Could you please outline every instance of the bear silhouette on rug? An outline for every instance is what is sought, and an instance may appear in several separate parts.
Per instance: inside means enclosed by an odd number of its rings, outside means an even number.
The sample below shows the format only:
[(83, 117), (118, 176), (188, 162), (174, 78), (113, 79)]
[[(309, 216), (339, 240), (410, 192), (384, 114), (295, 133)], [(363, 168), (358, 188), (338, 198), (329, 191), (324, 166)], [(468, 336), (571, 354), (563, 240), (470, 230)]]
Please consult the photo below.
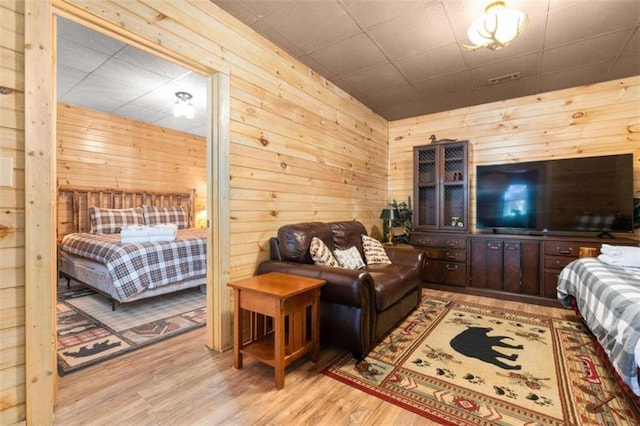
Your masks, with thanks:
[(518, 354), (505, 355), (493, 349), (493, 347), (501, 347), (513, 349), (523, 349), (523, 345), (512, 345), (503, 341), (505, 339), (513, 339), (508, 336), (488, 336), (487, 334), (494, 329), (486, 327), (468, 327), (466, 330), (461, 332), (450, 341), (450, 346), (457, 352), (465, 356), (478, 359), (484, 362), (489, 363), (506, 370), (521, 370), (522, 365), (508, 365), (498, 358), (502, 358), (511, 361), (517, 361)]

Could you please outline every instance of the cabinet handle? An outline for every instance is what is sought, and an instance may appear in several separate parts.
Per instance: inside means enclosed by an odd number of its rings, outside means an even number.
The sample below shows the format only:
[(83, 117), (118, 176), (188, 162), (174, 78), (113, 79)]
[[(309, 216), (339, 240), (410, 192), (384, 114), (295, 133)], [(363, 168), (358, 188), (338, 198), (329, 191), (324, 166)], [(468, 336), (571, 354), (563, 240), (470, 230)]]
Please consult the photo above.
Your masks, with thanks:
[(564, 249), (557, 247), (557, 250), (559, 254), (567, 255), (572, 254), (572, 248)]
[(508, 250), (517, 250), (519, 247), (519, 245), (517, 244), (506, 244), (505, 247)]
[(487, 247), (492, 250), (499, 250), (500, 248), (500, 244), (492, 245), (491, 243), (487, 243)]
[(447, 270), (452, 272), (457, 271), (458, 267), (457, 265), (451, 265), (447, 264), (446, 267)]
[(447, 240), (446, 245), (450, 247), (455, 247), (457, 246), (457, 242), (455, 241), (451, 241)]
[(449, 253), (451, 252), (446, 252), (445, 255), (446, 258), (451, 259), (457, 259), (457, 255), (455, 253), (453, 254)]

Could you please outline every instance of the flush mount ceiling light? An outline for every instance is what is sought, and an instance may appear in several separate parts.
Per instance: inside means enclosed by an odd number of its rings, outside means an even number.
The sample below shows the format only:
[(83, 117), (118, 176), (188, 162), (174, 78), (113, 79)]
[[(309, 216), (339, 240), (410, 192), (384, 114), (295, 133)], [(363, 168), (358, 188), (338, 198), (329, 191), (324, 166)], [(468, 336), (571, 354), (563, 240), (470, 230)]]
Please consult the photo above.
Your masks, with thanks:
[(192, 103), (191, 104), (192, 94), (185, 92), (175, 92), (176, 100), (173, 107), (173, 116), (178, 117), (184, 116), (188, 119), (194, 119), (194, 107)]
[(485, 47), (491, 50), (498, 50), (506, 46), (514, 40), (523, 32), (527, 25), (528, 21), (528, 17), (524, 12), (514, 9), (507, 9), (503, 1), (496, 1), (489, 4), (485, 10), (485, 15), (470, 26), (467, 33), (470, 40), (475, 46), (463, 45), (467, 49), (473, 51)]

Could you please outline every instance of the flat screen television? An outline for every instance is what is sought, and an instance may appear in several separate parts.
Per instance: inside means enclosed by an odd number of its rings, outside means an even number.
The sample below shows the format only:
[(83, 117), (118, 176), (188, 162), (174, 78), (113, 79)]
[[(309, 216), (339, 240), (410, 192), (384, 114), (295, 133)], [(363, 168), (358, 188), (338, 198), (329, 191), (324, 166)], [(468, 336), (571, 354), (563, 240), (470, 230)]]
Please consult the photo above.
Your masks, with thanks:
[(612, 232), (622, 233), (633, 232), (634, 201), (633, 196), (633, 154), (616, 155), (476, 166), (476, 228), (482, 232), (543, 234), (552, 233), (591, 234), (608, 235)]

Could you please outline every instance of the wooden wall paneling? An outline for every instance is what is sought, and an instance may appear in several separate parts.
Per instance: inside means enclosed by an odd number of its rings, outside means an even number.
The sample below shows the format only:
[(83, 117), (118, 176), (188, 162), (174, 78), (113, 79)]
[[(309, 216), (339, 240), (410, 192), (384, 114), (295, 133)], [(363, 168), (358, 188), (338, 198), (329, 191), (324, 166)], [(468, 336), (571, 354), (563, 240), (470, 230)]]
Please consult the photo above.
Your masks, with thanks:
[(0, 187), (0, 277), (0, 360), (0, 424), (12, 424), (22, 422), (26, 417), (25, 291), (25, 181), (24, 177), (25, 157), (24, 116), (25, 107), (24, 84), (24, 2), (1, 2), (0, 8), (0, 86), (14, 90), (9, 94), (0, 96), (0, 156), (14, 158), (14, 187)]
[[(270, 146), (269, 150), (299, 161), (298, 152), (304, 152), (304, 145), (313, 146), (320, 154), (315, 162), (305, 161), (314, 170), (339, 164), (355, 176), (356, 188), (344, 193), (347, 183), (333, 183), (323, 186), (319, 180), (304, 180), (297, 182), (295, 189), (282, 178), (275, 195), (291, 194), (295, 191), (311, 194), (321, 188), (326, 197), (334, 197), (341, 206), (353, 204), (353, 197), (369, 201), (369, 209), (355, 218), (362, 220), (368, 228), (380, 222), (377, 216), (387, 200), (386, 172), (378, 172), (377, 165), (386, 163), (388, 157), (387, 122), (334, 86), (282, 52), (208, 1), (191, 1), (179, 7), (169, 2), (66, 2), (57, 0), (56, 8), (72, 16), (84, 16), (101, 28), (125, 27), (134, 33), (133, 40), (141, 43), (158, 42), (167, 51), (175, 51), (203, 68), (227, 67), (232, 87), (238, 87), (234, 81), (245, 80), (268, 91), (269, 96), (244, 102), (235, 96), (236, 89), (231, 90), (230, 111), (246, 111), (246, 106), (258, 112), (250, 116), (250, 126), (268, 134), (275, 127), (291, 137), (288, 145)], [(246, 243), (239, 243), (240, 256), (231, 255), (234, 263), (229, 273), (233, 279), (253, 274), (258, 261), (265, 258), (264, 245), (282, 223), (272, 216), (263, 216), (271, 219), (232, 223), (227, 230), (235, 236), (262, 237), (255, 245), (253, 253), (246, 253)], [(238, 184), (256, 188), (265, 184), (258, 175), (244, 174), (236, 179), (239, 170), (249, 167), (235, 167), (232, 160), (230, 174), (234, 176), (231, 182), (231, 188)], [(303, 205), (298, 216), (292, 216), (291, 221), (306, 221), (310, 212), (316, 210), (315, 200), (309, 205)], [(272, 105), (278, 99), (287, 100), (298, 115), (291, 116)], [(350, 164), (346, 159), (350, 156), (358, 156), (360, 152), (367, 152), (366, 162), (355, 161)], [(237, 113), (231, 120), (231, 128), (247, 118)], [(342, 211), (330, 212), (332, 219), (345, 219)], [(251, 159), (243, 159), (237, 162), (247, 166)], [(73, 174), (64, 177), (75, 185)], [(71, 164), (80, 171), (84, 171), (78, 162)], [(231, 133), (231, 152), (236, 143)], [(266, 212), (273, 210), (263, 206), (259, 211)], [(228, 252), (235, 253), (233, 241)], [(299, 120), (305, 113), (308, 119)], [(314, 138), (303, 138), (312, 133)]]
[[(206, 142), (205, 138), (71, 105), (59, 104), (57, 140), (57, 177), (59, 185), (69, 187), (156, 192), (182, 192), (191, 188), (196, 188), (196, 211), (206, 210)], [(58, 239), (70, 231), (72, 220), (68, 215), (71, 211), (64, 205), (64, 199), (58, 202)], [(96, 198), (90, 203), (95, 206), (105, 202), (104, 195), (94, 194)], [(160, 202), (150, 195), (143, 203), (149, 204)], [(88, 223), (83, 219), (83, 229), (89, 229)]]
[[(640, 197), (640, 122), (637, 114), (640, 109), (640, 75), (623, 79), (547, 93), (392, 122), (390, 126), (391, 189), (392, 195), (400, 197), (409, 194), (413, 183), (408, 177), (413, 161), (407, 147), (429, 143), (428, 136), (434, 134), (438, 137), (469, 139), (471, 156), (470, 174), (471, 224), (475, 229), (475, 166), (480, 164), (501, 163), (628, 153), (634, 153), (634, 197)], [(640, 230), (634, 234), (640, 238)]]
[(55, 214), (55, 150), (50, 147), (55, 131), (55, 88), (51, 77), (55, 72), (53, 61), (54, 54), (52, 38), (55, 34), (51, 17), (52, 10), (49, 2), (25, 2), (25, 15), (30, 17), (25, 23), (25, 63), (29, 64), (25, 69), (25, 123), (25, 229), (25, 326), (29, 331), (26, 335), (25, 346), (31, 350), (25, 350), (26, 378), (26, 419), (29, 424), (53, 424), (53, 412), (39, 407), (53, 407), (55, 395), (56, 376), (55, 331), (55, 296), (56, 274), (55, 231), (56, 227)]

